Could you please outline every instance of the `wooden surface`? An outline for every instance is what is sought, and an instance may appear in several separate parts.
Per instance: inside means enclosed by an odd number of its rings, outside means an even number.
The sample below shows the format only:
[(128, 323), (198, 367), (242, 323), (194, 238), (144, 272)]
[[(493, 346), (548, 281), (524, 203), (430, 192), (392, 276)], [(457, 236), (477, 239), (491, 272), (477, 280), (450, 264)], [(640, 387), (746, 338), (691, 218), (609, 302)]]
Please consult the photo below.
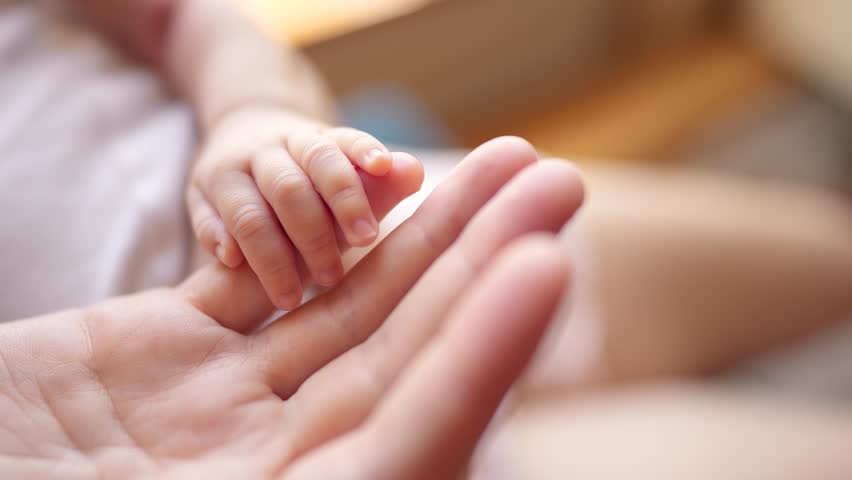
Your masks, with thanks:
[(628, 161), (659, 161), (671, 158), (691, 136), (705, 126), (786, 84), (784, 77), (746, 41), (733, 34), (721, 33), (697, 37), (666, 53), (653, 53), (627, 60), (590, 79), (585, 88), (566, 96), (553, 92), (538, 103), (514, 115), (477, 125), (461, 134), (468, 144), (473, 145), (496, 135), (513, 134), (524, 136), (545, 153), (574, 158), (604, 158)]
[[(676, 157), (678, 149), (705, 126), (763, 96), (785, 86), (788, 82), (752, 44), (734, 32), (720, 31), (687, 37), (679, 46), (630, 56), (580, 81), (582, 86), (545, 91), (519, 109), (449, 126), (467, 146), (473, 146), (488, 138), (504, 134), (514, 134), (526, 137), (545, 153), (574, 158), (603, 158), (630, 161), (662, 161)], [(241, 3), (260, 24), (279, 39), (303, 46), (318, 43), (416, 10), (434, 0), (250, 0)]]

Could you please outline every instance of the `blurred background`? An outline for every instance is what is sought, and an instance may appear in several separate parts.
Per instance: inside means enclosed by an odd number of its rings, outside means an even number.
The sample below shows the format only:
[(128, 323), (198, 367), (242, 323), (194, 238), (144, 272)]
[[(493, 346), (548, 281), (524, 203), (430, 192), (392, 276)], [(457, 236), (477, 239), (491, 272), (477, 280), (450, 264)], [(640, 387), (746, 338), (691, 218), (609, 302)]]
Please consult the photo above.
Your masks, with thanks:
[(587, 163), (675, 164), (700, 166), (796, 179), (850, 192), (852, 186), (852, 90), (852, 47), (846, 39), (852, 4), (843, 0), (824, 0), (815, 4), (793, 0), (440, 0), (252, 0), (244, 4), (270, 34), (303, 48), (326, 76), (334, 92), (340, 97), (345, 121), (393, 143), (417, 147), (470, 147), (496, 135), (515, 134), (528, 138), (543, 152)]
[[(301, 47), (325, 75), (340, 102), (344, 122), (370, 132), (389, 143), (427, 149), (470, 148), (501, 134), (527, 137), (543, 154), (569, 158), (585, 168), (590, 200), (583, 209), (590, 234), (569, 241), (589, 250), (572, 255), (578, 260), (577, 317), (601, 315), (607, 324), (606, 348), (631, 361), (611, 367), (627, 379), (723, 372), (724, 381), (795, 395), (852, 401), (852, 377), (848, 370), (852, 341), (852, 249), (849, 195), (852, 191), (852, 47), (849, 37), (852, 2), (846, 0), (392, 0), (254, 0), (245, 4), (259, 24), (275, 37)], [(569, 325), (554, 352), (583, 351), (582, 320)], [(540, 383), (559, 385), (575, 359), (555, 357)], [(804, 343), (799, 340), (828, 325), (835, 325)], [(658, 344), (646, 332), (666, 332)], [(596, 306), (584, 307), (582, 298), (594, 298)], [(671, 445), (677, 447), (684, 439), (674, 433)], [(754, 359), (756, 351), (778, 352)]]

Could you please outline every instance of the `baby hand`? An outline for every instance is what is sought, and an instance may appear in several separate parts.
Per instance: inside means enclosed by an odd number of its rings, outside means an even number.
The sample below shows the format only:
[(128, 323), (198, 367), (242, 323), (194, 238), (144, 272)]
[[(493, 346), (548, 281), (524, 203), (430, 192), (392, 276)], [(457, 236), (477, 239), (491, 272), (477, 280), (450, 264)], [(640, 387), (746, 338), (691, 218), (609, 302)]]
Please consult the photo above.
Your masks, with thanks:
[(199, 157), (187, 195), (187, 201), (194, 231), (201, 244), (227, 266), (235, 269), (245, 259), (261, 281), (272, 303), (282, 309), (293, 309), (301, 303), (304, 285), (310, 279), (323, 286), (335, 285), (344, 276), (340, 250), (349, 246), (367, 246), (377, 238), (379, 219), (401, 200), (419, 189), (423, 174), (422, 166), (412, 155), (390, 152), (382, 143), (366, 133), (351, 128), (330, 128), (276, 108), (253, 107), (229, 114), (212, 132)]

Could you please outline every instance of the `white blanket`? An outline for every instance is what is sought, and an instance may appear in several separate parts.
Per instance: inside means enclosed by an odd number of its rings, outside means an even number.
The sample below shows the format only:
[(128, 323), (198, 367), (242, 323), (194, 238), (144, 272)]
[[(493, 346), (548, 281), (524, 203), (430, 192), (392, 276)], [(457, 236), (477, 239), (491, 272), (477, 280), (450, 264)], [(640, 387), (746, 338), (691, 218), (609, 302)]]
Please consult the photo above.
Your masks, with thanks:
[(0, 235), (0, 280), (0, 322), (96, 302), (104, 298), (141, 289), (175, 283), (186, 274), (190, 237), (182, 203), (183, 187), (193, 147), (193, 126), (189, 110), (166, 96), (154, 75), (126, 63), (95, 36), (61, 15), (53, 2), (27, 1), (0, 2), (0, 204), (2, 208)]

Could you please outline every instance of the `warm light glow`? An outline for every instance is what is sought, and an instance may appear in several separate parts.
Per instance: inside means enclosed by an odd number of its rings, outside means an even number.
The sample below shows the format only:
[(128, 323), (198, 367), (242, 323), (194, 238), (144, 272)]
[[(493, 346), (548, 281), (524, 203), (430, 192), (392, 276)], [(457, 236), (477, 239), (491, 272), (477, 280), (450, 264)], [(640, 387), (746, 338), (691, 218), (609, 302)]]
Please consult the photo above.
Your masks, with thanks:
[(370, 25), (415, 10), (431, 0), (249, 0), (243, 3), (250, 15), (266, 30), (277, 38), (301, 45), (314, 42)]

